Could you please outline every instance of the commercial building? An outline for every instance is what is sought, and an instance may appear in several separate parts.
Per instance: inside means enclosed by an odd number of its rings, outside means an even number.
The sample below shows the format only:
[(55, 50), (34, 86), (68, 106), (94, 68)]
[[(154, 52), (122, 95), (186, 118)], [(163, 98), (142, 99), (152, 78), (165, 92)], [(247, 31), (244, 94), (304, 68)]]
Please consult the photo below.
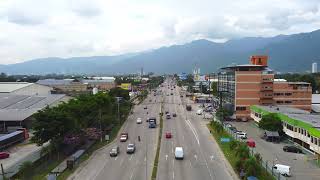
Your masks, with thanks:
[(312, 89), (310, 83), (300, 82), (288, 82), (285, 80), (280, 80), (274, 79), (274, 74), (272, 70), (268, 68), (268, 56), (251, 56), (250, 60), (250, 64), (238, 65), (230, 66), (222, 68), (218, 75), (218, 91), (221, 93), (223, 100), (234, 113), (237, 119), (242, 119), (244, 120), (250, 118), (250, 105), (274, 105), (295, 107), (309, 111), (311, 111), (311, 99)]
[(55, 91), (68, 92), (84, 92), (88, 91), (88, 85), (81, 82), (77, 81), (73, 79), (43, 79), (45, 80), (40, 80), (36, 82), (37, 84), (49, 86), (54, 88)]
[(51, 94), (52, 87), (50, 87), (38, 84), (25, 82), (0, 82), (0, 93), (3, 94), (7, 94), (26, 95), (46, 95)]
[(312, 73), (317, 73), (317, 63), (312, 63)]
[(303, 110), (295, 108), (280, 106), (267, 106), (255, 105), (250, 107), (251, 112), (250, 114), (251, 118), (258, 122), (262, 119), (263, 115), (266, 115), (270, 113), (275, 113), (283, 123), (283, 130), (288, 137), (294, 142), (299, 144), (305, 148), (308, 149), (316, 154), (320, 157), (320, 115), (312, 114), (308, 111)]
[(87, 84), (89, 89), (95, 88), (99, 88), (97, 89), (104, 91), (109, 90), (115, 87), (115, 83), (114, 80), (106, 79), (84, 79), (80, 81), (84, 84)]

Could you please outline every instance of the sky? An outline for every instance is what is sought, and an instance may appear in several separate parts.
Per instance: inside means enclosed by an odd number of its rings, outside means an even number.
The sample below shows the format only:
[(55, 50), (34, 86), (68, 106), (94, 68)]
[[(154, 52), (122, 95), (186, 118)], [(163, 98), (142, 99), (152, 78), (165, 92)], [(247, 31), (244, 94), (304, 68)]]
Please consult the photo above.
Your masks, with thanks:
[(181, 44), (204, 38), (216, 42), (224, 42), (231, 39), (256, 36), (268, 37), (283, 34), (292, 34), (320, 29), (320, 0), (196, 0), (0, 0), (0, 64), (10, 64), (38, 58), (53, 57), (68, 57), (114, 55), (132, 52), (138, 52), (176, 44)]

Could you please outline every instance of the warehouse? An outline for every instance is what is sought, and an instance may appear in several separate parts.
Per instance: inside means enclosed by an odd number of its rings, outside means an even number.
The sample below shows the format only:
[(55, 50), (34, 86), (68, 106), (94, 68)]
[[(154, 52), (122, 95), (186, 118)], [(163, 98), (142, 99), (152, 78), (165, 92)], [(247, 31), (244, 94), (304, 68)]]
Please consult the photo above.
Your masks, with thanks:
[(3, 94), (8, 94), (27, 95), (46, 95), (51, 94), (52, 87), (42, 85), (33, 83), (23, 82), (0, 82), (0, 93)]

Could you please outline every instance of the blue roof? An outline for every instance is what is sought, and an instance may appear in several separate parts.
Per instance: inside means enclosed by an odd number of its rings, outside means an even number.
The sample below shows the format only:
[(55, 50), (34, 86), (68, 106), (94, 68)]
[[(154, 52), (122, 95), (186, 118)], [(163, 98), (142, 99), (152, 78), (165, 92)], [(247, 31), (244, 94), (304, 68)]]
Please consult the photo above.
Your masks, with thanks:
[(9, 134), (7, 134), (5, 135), (0, 137), (0, 141), (2, 141), (6, 139), (10, 138), (17, 135), (18, 134), (23, 133), (23, 131), (16, 131)]

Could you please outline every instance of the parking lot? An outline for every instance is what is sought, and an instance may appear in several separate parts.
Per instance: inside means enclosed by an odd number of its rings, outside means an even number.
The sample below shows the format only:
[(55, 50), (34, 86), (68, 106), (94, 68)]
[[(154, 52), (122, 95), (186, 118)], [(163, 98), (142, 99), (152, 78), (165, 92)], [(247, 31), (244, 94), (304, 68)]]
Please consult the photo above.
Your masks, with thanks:
[(284, 142), (276, 143), (268, 142), (261, 138), (264, 131), (258, 128), (254, 121), (247, 122), (228, 122), (239, 130), (247, 133), (247, 137), (255, 140), (256, 145), (255, 152), (259, 152), (265, 161), (272, 164), (281, 164), (291, 166), (291, 170), (292, 176), (287, 179), (302, 180), (300, 179), (307, 180), (320, 180), (320, 168), (316, 166), (313, 159), (316, 157), (312, 154), (308, 152), (304, 153), (306, 154), (301, 154), (286, 152), (283, 151), (283, 146), (288, 145), (292, 145), (292, 143), (288, 141)]

